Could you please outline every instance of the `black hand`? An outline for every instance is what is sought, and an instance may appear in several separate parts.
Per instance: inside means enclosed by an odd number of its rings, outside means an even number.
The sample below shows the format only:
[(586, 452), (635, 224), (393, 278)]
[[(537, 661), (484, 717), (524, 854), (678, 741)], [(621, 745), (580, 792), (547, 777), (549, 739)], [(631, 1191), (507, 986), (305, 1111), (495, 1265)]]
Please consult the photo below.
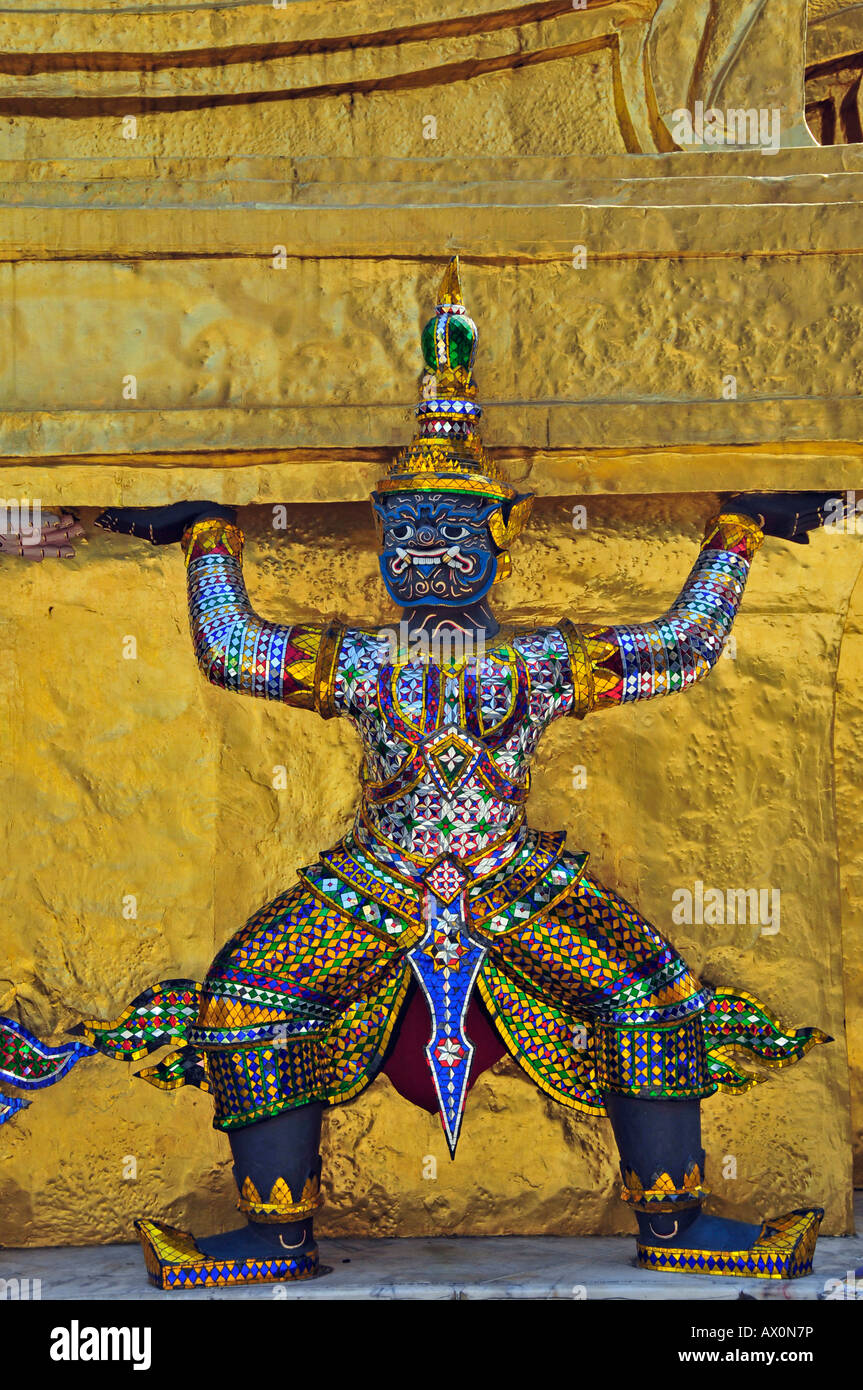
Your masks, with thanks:
[(218, 517), (230, 522), (234, 522), (236, 515), (234, 509), (216, 503), (204, 502), (181, 502), (166, 506), (147, 508), (108, 508), (96, 518), (96, 525), (108, 530), (149, 540), (154, 546), (179, 542), (185, 530), (191, 523), (210, 517)]
[(803, 544), (809, 544), (808, 532), (822, 526), (826, 518), (828, 503), (833, 502), (834, 506), (828, 514), (836, 519), (844, 512), (844, 499), (840, 492), (801, 492), (747, 493), (734, 495), (724, 504), (728, 510), (746, 514), (756, 520), (766, 535), (774, 536)]

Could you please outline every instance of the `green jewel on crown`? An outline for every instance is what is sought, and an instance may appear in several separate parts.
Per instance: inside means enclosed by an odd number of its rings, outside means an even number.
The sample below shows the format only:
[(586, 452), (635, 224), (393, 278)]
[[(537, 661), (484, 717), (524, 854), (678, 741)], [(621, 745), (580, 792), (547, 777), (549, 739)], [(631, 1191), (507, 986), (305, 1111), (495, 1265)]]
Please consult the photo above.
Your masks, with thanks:
[(439, 288), (435, 313), (422, 330), (421, 343), (425, 372), (422, 382), (420, 402), (416, 409), (418, 430), (410, 446), (400, 452), (389, 469), (389, 477), (378, 484), (380, 492), (411, 489), (461, 491), (512, 500), (516, 492), (505, 480), (483, 446), (478, 431), (483, 410), (477, 400), (477, 387), (472, 375), (478, 340), (477, 327), (465, 308), (457, 256), (448, 265)]

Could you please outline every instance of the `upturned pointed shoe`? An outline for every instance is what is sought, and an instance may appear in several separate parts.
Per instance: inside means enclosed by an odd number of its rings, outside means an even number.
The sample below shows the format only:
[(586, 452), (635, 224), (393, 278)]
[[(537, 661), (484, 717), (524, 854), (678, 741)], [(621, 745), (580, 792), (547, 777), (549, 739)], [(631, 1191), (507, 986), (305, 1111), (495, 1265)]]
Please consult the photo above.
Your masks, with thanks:
[(135, 1220), (135, 1228), (142, 1246), (149, 1278), (156, 1287), (165, 1290), (199, 1288), (210, 1288), (262, 1283), (281, 1283), (317, 1277), (320, 1271), (317, 1245), (313, 1245), (294, 1256), (264, 1255), (219, 1257), (203, 1253), (191, 1234), (159, 1221)]
[(647, 1242), (643, 1237), (637, 1240), (637, 1262), (640, 1267), (662, 1272), (699, 1273), (711, 1275), (781, 1279), (793, 1279), (812, 1273), (814, 1251), (824, 1210), (820, 1208), (802, 1208), (764, 1222), (751, 1246), (739, 1249), (699, 1248), (696, 1229), (685, 1233), (690, 1239), (679, 1244)]

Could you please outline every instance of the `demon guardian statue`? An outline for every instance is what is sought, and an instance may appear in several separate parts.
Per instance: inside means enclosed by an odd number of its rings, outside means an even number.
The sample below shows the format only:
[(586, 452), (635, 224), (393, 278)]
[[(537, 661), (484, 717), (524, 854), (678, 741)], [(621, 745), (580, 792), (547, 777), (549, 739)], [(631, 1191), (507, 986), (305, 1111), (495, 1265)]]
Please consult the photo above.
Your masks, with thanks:
[[(3, 1022), (0, 1078), (26, 1090), (52, 1083), (80, 1058), (96, 1051), (129, 1061), (173, 1043), (171, 1054), (139, 1074), (163, 1090), (193, 1084), (212, 1092), (216, 1126), (230, 1138), (243, 1228), (200, 1239), (149, 1218), (137, 1223), (150, 1277), (164, 1289), (309, 1278), (319, 1271), (312, 1216), (321, 1202), (319, 1140), (322, 1108), (351, 1100), (386, 1066), (405, 1095), (430, 1088), (454, 1155), (470, 1084), (505, 1049), (548, 1096), (577, 1112), (609, 1115), (620, 1152), (623, 1198), (638, 1215), (637, 1261), (647, 1269), (788, 1278), (809, 1272), (822, 1211), (808, 1207), (753, 1226), (706, 1213), (699, 1105), (718, 1089), (737, 1092), (755, 1083), (740, 1058), (784, 1066), (827, 1038), (816, 1029), (787, 1030), (751, 995), (703, 985), (660, 932), (588, 871), (587, 854), (566, 849), (565, 834), (534, 830), (524, 820), (530, 762), (551, 721), (683, 691), (710, 672), (733, 625), (753, 558), (765, 533), (800, 539), (822, 516), (811, 494), (742, 497), (707, 523), (699, 556), (679, 596), (655, 623), (595, 628), (563, 619), (552, 628), (499, 623), (489, 604), (493, 583), (510, 568), (509, 551), (527, 521), (532, 501), (501, 478), (481, 444), (473, 367), (477, 342), (454, 261), (444, 276), (435, 313), (422, 332), (424, 376), (416, 437), (372, 495), (384, 584), (404, 616), (397, 632), (336, 624), (271, 624), (253, 613), (242, 577), (243, 538), (231, 509), (205, 503), (102, 513), (100, 525), (158, 543), (183, 542), (195, 654), (206, 678), (224, 689), (348, 719), (358, 729), (364, 748), (359, 809), (351, 832), (260, 911), (219, 952), (204, 981), (170, 980), (148, 989), (115, 1021), (88, 1021), (73, 1044), (49, 1049), (11, 1019)], [(423, 1047), (403, 1020), (423, 1008)]]

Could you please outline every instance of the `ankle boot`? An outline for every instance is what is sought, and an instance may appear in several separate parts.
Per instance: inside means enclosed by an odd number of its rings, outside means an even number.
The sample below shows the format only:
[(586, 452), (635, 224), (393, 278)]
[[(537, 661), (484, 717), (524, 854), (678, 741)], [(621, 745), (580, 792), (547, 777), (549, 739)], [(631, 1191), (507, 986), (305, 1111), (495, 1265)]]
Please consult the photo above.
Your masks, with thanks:
[(229, 1136), (234, 1160), (233, 1171), (239, 1194), (238, 1208), (247, 1219), (244, 1227), (197, 1240), (189, 1233), (155, 1221), (135, 1222), (151, 1281), (161, 1288), (207, 1287), (264, 1282), (284, 1282), (314, 1277), (321, 1272), (313, 1232), (313, 1214), (323, 1202), (320, 1193), (321, 1160), (318, 1150), (322, 1106), (310, 1104), (231, 1132)]
[(811, 1273), (813, 1254), (824, 1210), (820, 1208), (803, 1208), (755, 1225), (705, 1213), (704, 1157), (700, 1132), (700, 1103), (696, 1100), (655, 1100), (608, 1094), (604, 1098), (619, 1148), (623, 1183), (622, 1199), (633, 1208), (638, 1223), (637, 1264), (656, 1271), (789, 1279)]

